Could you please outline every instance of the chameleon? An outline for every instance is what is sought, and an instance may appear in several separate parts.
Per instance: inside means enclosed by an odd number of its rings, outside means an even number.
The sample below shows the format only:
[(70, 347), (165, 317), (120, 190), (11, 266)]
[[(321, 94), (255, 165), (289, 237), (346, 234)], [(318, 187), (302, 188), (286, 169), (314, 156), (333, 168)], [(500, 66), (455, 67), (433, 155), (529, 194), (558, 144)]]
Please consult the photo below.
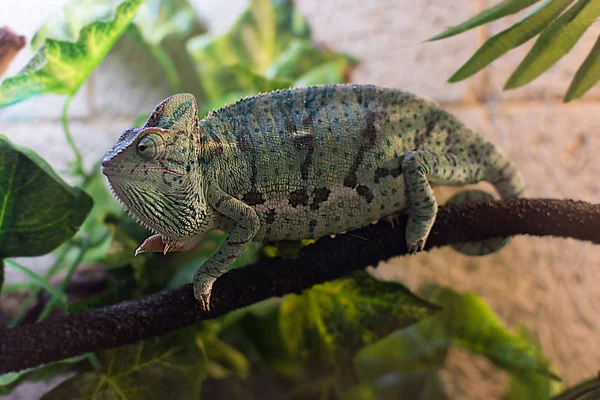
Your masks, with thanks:
[[(169, 97), (158, 104), (142, 127), (126, 129), (102, 160), (101, 165), (114, 195), (139, 223), (155, 233), (142, 243), (135, 253), (186, 251), (194, 247), (207, 231), (220, 230), (228, 233), (227, 238), (215, 255), (198, 268), (193, 279), (193, 295), (204, 309), (209, 310), (213, 283), (224, 274), (251, 241), (265, 242), (316, 238), (352, 230), (400, 213), (408, 215), (405, 234), (407, 250), (412, 253), (423, 250), (439, 208), (431, 187), (439, 185), (463, 185), (486, 181), (492, 183), (502, 199), (518, 197), (525, 191), (522, 176), (504, 153), (445, 110), (409, 92), (370, 85), (339, 84), (286, 89), (244, 98), (211, 112), (200, 120), (194, 95), (182, 93)], [(463, 247), (462, 251), (469, 254), (496, 252), (508, 239), (474, 248)], [(477, 200), (478, 196), (468, 196), (461, 201)]]

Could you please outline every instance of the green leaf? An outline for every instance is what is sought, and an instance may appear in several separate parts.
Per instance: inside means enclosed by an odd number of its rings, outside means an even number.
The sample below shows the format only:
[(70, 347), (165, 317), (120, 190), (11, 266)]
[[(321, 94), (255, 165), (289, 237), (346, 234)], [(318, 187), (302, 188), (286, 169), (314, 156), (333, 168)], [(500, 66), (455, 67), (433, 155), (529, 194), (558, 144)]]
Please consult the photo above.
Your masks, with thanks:
[(519, 46), (525, 43), (537, 35), (562, 13), (574, 0), (545, 0), (527, 16), (509, 28), (488, 39), (477, 51), (448, 81), (453, 83), (463, 80), (473, 75), (510, 50)]
[(203, 35), (190, 39), (187, 44), (188, 50), (197, 66), (206, 98), (210, 103), (232, 91), (246, 91), (247, 87), (242, 82), (238, 82), (234, 74), (228, 67), (233, 66), (242, 66), (252, 73), (258, 75), (264, 74), (276, 58), (280, 56), (293, 40), (302, 39), (309, 39), (310, 35), (308, 26), (304, 18), (294, 8), (291, 0), (252, 0), (249, 7), (228, 32), (221, 36), (215, 37), (208, 35)]
[(600, 37), (599, 37), (587, 58), (577, 72), (568, 90), (564, 100), (566, 102), (579, 98), (585, 94), (590, 89), (600, 80)]
[(47, 163), (31, 150), (13, 145), (5, 136), (0, 135), (0, 257), (34, 256), (48, 253), (75, 234), (92, 207), (92, 199), (80, 189), (67, 185), (52, 169)]
[(287, 295), (281, 303), (279, 325), (281, 334), (291, 354), (302, 359), (312, 358), (332, 362), (339, 356), (352, 355), (354, 351), (397, 329), (410, 325), (439, 310), (438, 307), (417, 297), (400, 284), (389, 282), (378, 281), (365, 272), (359, 272), (347, 278), (316, 286), (300, 295)]
[(320, 84), (324, 85), (329, 84), (334, 84), (346, 82), (348, 81), (349, 72), (354, 64), (350, 61), (346, 59), (329, 62), (318, 66), (312, 69), (298, 78), (294, 83), (295, 87), (311, 86)]
[(195, 16), (194, 11), (187, 0), (145, 0), (139, 9), (133, 21), (141, 36), (146, 43), (153, 45), (159, 45), (164, 38), (173, 35), (182, 35), (189, 33), (195, 22)]
[[(142, 0), (125, 0), (115, 9), (114, 18), (106, 21), (103, 13), (90, 13), (94, 16), (93, 22), (85, 24), (73, 24), (69, 26), (83, 26), (79, 32), (78, 38), (76, 42), (53, 39), (45, 37), (48, 33), (43, 31), (35, 43), (40, 43), (43, 36), (45, 38), (43, 44), (34, 56), (19, 74), (4, 80), (0, 86), (0, 107), (6, 106), (43, 93), (53, 93), (74, 95), (89, 75), (103, 59), (116, 41), (128, 27)], [(77, 30), (69, 27), (65, 34), (72, 36)], [(107, 3), (98, 3), (101, 9)]]
[(427, 40), (429, 41), (433, 41), (451, 37), (479, 26), (518, 12), (538, 2), (540, 0), (506, 0), (490, 8), (485, 10), (479, 14), (463, 23), (447, 30)]
[(41, 398), (46, 400), (61, 399), (130, 399), (160, 399), (175, 398), (188, 399), (199, 398), (201, 386), (204, 376), (204, 359), (190, 336), (190, 329), (178, 333), (103, 352), (97, 354), (103, 369), (99, 371), (80, 373), (62, 383), (46, 394)]
[[(509, 391), (503, 396), (503, 400), (517, 400), (521, 399), (542, 400), (549, 399), (553, 394), (558, 392), (562, 386), (562, 383), (557, 381), (548, 375), (543, 375), (533, 371), (526, 371), (519, 374), (513, 374), (510, 379)], [(534, 339), (525, 328), (521, 328), (519, 336), (524, 340), (533, 345)], [(544, 357), (543, 359), (546, 364), (549, 361)]]
[(310, 40), (306, 39), (300, 40), (293, 40), (288, 47), (269, 67), (264, 74), (267, 78), (272, 79), (276, 78), (281, 79), (294, 80), (310, 72), (315, 68), (324, 64), (337, 63), (341, 63), (347, 67), (357, 63), (355, 59), (342, 54), (329, 51), (316, 47)]
[(580, 0), (543, 30), (533, 47), (505, 84), (505, 89), (517, 88), (532, 81), (548, 69), (572, 49), (577, 42), (594, 21), (600, 16), (600, 1)]

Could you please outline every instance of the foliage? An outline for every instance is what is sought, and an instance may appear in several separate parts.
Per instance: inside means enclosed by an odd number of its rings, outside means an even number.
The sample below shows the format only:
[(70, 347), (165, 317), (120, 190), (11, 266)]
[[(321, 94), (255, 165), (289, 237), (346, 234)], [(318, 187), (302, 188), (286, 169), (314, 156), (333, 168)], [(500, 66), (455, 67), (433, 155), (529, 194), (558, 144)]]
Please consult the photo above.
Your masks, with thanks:
[[(182, 331), (117, 349), (103, 351), (0, 377), (0, 394), (9, 393), (16, 384), (25, 380), (44, 380), (70, 370), (76, 374), (46, 394), (43, 398), (198, 398), (303, 398), (394, 399), (399, 398), (450, 399), (439, 375), (451, 347), (458, 346), (485, 357), (511, 374), (511, 386), (506, 398), (545, 398), (556, 391), (551, 367), (528, 337), (509, 333), (481, 298), (443, 288), (427, 288), (418, 297), (401, 284), (377, 280), (364, 271), (342, 279), (319, 285), (300, 294), (265, 301)], [(63, 313), (76, 313), (188, 283), (196, 267), (215, 253), (225, 236), (211, 231), (193, 251), (163, 257), (159, 255), (132, 256), (135, 248), (149, 234), (124, 212), (111, 195), (97, 166), (86, 174), (69, 133), (67, 110), (71, 98), (120, 37), (128, 31), (155, 56), (175, 92), (183, 86), (176, 67), (162, 47), (167, 36), (188, 37), (197, 23), (187, 0), (71, 0), (62, 15), (43, 26), (31, 41), (37, 53), (21, 73), (0, 83), (0, 108), (43, 93), (60, 93), (68, 95), (63, 111), (63, 127), (78, 164), (74, 171), (81, 187), (68, 186), (39, 156), (0, 137), (0, 261), (29, 275), (31, 282), (6, 288), (3, 294), (24, 289), (30, 292), (19, 313), (12, 318), (11, 326), (21, 323), (42, 289), (51, 295), (37, 320), (46, 319), (56, 307)], [(202, 114), (244, 96), (279, 88), (345, 82), (356, 59), (315, 45), (305, 18), (294, 8), (291, 0), (251, 0), (250, 5), (229, 31), (220, 36), (202, 35), (190, 38), (185, 43), (203, 88), (196, 96), (204, 101)], [(488, 42), (452, 79), (457, 80), (471, 76), (505, 52), (539, 34), (544, 41), (516, 75), (515, 84), (525, 83), (552, 61), (545, 52), (556, 57), (571, 44), (555, 38), (561, 32), (570, 32), (572, 42), (585, 30), (585, 19), (596, 11), (591, 2), (580, 1), (561, 15), (573, 1), (545, 1), (532, 14)], [(101, 293), (78, 301), (67, 301), (66, 286), (80, 263), (101, 263), (107, 269), (107, 286)], [(525, 9), (538, 1), (508, 0), (434, 39), (445, 38)], [(310, 241), (249, 246), (235, 264), (238, 268), (264, 257), (293, 257)], [(44, 254), (56, 248), (56, 262), (42, 278), (8, 257)], [(572, 96), (580, 96), (597, 74), (597, 56), (590, 56), (578, 74)], [(50, 285), (49, 279), (62, 272), (65, 277), (57, 287)]]
[[(92, 199), (80, 189), (67, 185), (52, 169), (47, 163), (31, 150), (13, 145), (5, 136), (0, 136), (0, 258), (22, 256), (35, 256), (47, 253), (75, 234), (92, 207)], [(47, 202), (51, 198), (51, 205)]]
[[(5, 79), (0, 86), (0, 107), (12, 104), (43, 93), (58, 93), (73, 96), (90, 74), (103, 59), (116, 41), (122, 34), (128, 26), (142, 1), (138, 0), (124, 0), (114, 11), (114, 17), (107, 21), (103, 21), (104, 15), (94, 17), (93, 22), (87, 24), (83, 23), (75, 42), (50, 38), (45, 38), (44, 43), (33, 57), (20, 73), (13, 77)], [(73, 32), (67, 28), (67, 32)]]
[[(536, 43), (505, 84), (505, 90), (520, 87), (539, 77), (570, 51), (596, 19), (600, 17), (600, 2), (592, 0), (505, 0), (500, 3), (484, 11), (467, 21), (431, 38), (430, 40), (440, 40), (456, 35), (482, 25), (519, 12), (537, 3), (536, 7), (513, 25), (488, 39), (466, 63), (448, 80), (451, 82), (458, 82), (473, 75), (510, 50), (519, 46), (538, 36)], [(577, 72), (564, 98), (565, 102), (581, 97), (600, 80), (600, 38)]]

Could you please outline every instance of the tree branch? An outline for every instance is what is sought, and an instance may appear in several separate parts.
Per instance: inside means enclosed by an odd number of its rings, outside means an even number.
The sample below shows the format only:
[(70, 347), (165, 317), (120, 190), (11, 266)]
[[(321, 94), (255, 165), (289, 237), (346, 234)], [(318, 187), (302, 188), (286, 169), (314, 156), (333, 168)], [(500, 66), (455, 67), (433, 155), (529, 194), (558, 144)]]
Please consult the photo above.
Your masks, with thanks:
[[(404, 215), (394, 229), (387, 223), (381, 223), (332, 238), (326, 237), (303, 249), (301, 257), (291, 260), (265, 259), (254, 265), (232, 271), (220, 278), (214, 285), (210, 312), (204, 312), (197, 307), (189, 284), (178, 289), (158, 293), (134, 300), (63, 317), (50, 319), (38, 324), (28, 324), (0, 332), (0, 374), (32, 367), (88, 352), (117, 347), (167, 333), (209, 319), (274, 296), (300, 292), (316, 284), (336, 279), (349, 273), (398, 255), (406, 254), (404, 231), (407, 219)], [(441, 207), (427, 244), (427, 248), (468, 241), (522, 234), (568, 237), (600, 244), (600, 205), (564, 200), (517, 199), (480, 204), (470, 204)]]

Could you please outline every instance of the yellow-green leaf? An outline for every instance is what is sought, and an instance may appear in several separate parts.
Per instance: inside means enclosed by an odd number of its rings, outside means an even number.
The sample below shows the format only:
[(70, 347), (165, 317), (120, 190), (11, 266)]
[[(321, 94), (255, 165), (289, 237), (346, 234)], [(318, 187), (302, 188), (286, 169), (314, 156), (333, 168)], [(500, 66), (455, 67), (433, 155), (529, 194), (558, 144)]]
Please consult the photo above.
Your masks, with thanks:
[(13, 145), (5, 136), (0, 135), (0, 257), (34, 256), (44, 254), (52, 250), (75, 234), (92, 207), (92, 199), (80, 189), (67, 185), (52, 169), (47, 163), (31, 150)]
[(487, 23), (518, 12), (538, 2), (540, 0), (506, 0), (490, 8), (485, 10), (474, 17), (461, 24), (451, 28), (427, 40), (429, 41), (434, 41), (450, 37), (461, 33)]
[(516, 335), (508, 331), (485, 302), (474, 294), (466, 293), (458, 293), (448, 288), (430, 288), (423, 293), (425, 299), (443, 307), (442, 311), (410, 328), (398, 331), (378, 342), (364, 348), (356, 355), (355, 362), (359, 376), (371, 381), (392, 372), (403, 373), (418, 370), (424, 371), (441, 369), (444, 365), (447, 350), (452, 346), (458, 346), (485, 357), (497, 366), (520, 378), (520, 391), (538, 388), (539, 382), (532, 379), (537, 374), (548, 379), (558, 379), (540, 350), (525, 335)]
[(564, 100), (566, 102), (579, 98), (585, 94), (590, 89), (600, 80), (600, 37), (599, 37), (592, 49), (590, 53), (577, 72), (568, 90)]
[(564, 11), (574, 0), (544, 0), (536, 9), (527, 16), (509, 28), (488, 39), (477, 51), (449, 80), (449, 82), (457, 82), (465, 79), (473, 75), (510, 50), (523, 44), (540, 33), (544, 29)]
[(539, 76), (570, 51), (589, 27), (600, 15), (600, 2), (589, 0), (580, 0), (548, 26), (540, 35), (534, 46), (506, 83), (505, 89), (516, 88), (530, 82)]
[(415, 296), (403, 286), (397, 283), (378, 281), (365, 272), (359, 272), (350, 277), (316, 286), (300, 295), (288, 295), (283, 299), (280, 309), (279, 326), (282, 337), (290, 353), (302, 359), (309, 358), (332, 362), (340, 355), (352, 356), (353, 352), (393, 331), (410, 325), (438, 311), (438, 307)]
[(116, 9), (111, 19), (105, 21), (104, 13), (95, 14), (94, 21), (83, 26), (79, 31), (78, 37), (75, 42), (45, 38), (43, 44), (25, 67), (15, 76), (5, 79), (0, 86), (0, 108), (44, 93), (54, 93), (72, 95), (76, 93), (80, 86), (103, 59), (116, 41), (128, 27), (142, 0), (125, 0)]

